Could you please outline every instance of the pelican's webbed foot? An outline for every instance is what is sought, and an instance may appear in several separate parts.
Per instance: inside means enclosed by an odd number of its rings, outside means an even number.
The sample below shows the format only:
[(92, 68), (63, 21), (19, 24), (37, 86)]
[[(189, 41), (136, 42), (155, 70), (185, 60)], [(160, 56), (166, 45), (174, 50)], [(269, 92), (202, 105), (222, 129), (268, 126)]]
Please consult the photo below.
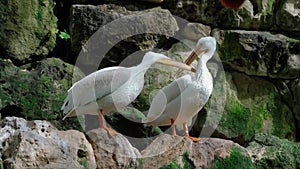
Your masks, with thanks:
[(193, 141), (194, 142), (199, 142), (201, 139), (197, 137), (193, 137), (188, 135), (190, 134), (185, 134), (184, 136), (189, 139)]

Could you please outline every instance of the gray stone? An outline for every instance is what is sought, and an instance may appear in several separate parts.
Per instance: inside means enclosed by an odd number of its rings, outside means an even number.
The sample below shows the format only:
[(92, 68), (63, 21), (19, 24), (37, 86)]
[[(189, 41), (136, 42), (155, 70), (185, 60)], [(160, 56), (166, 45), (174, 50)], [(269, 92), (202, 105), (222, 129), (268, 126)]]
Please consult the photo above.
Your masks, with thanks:
[(87, 133), (88, 136), (91, 144), (92, 144), (94, 151), (97, 164), (97, 168), (105, 169), (108, 168), (136, 168), (138, 165), (138, 161), (137, 159), (141, 157), (140, 153), (136, 148), (132, 147), (128, 140), (125, 137), (118, 133), (114, 136), (111, 137), (107, 132), (106, 130), (102, 129), (98, 128), (100, 129), (95, 129), (88, 132)]
[(182, 28), (184, 29), (180, 31), (184, 39), (196, 40), (196, 41), (200, 39), (202, 37), (209, 36), (211, 31), (211, 28), (209, 26), (198, 23), (188, 23)]
[(1, 24), (0, 31), (0, 44), (1, 54), (19, 63), (23, 63), (33, 59), (41, 58), (48, 55), (49, 52), (52, 51), (55, 46), (56, 41), (56, 37), (57, 25), (56, 26), (57, 19), (53, 11), (55, 4), (53, 0), (30, 0), (26, 1), (12, 0), (2, 0), (0, 3), (0, 13), (3, 15), (0, 19)]
[(157, 8), (141, 11), (132, 11), (120, 6), (110, 4), (106, 5), (101, 5), (97, 6), (87, 5), (73, 5), (71, 11), (70, 28), (72, 57), (76, 58), (79, 52), (82, 48), (82, 51), (77, 59), (77, 62), (92, 66), (97, 69), (99, 65), (105, 67), (112, 64), (116, 65), (129, 55), (140, 50), (145, 51), (160, 46), (160, 44), (168, 38), (173, 36), (178, 29), (176, 21), (168, 10)]
[(63, 131), (59, 131), (48, 122), (39, 120), (31, 121), (27, 121), (21, 118), (11, 117), (7, 117), (1, 121), (0, 136), (0, 147), (1, 151), (0, 155), (5, 167), (12, 168), (96, 168), (96, 164), (91, 144), (86, 139), (84, 134), (74, 130)]
[(280, 139), (277, 137), (271, 135), (265, 134), (257, 134), (247, 148), (246, 148), (255, 164), (257, 169), (276, 168), (292, 169), (299, 168), (300, 164), (300, 144), (298, 143), (288, 141), (284, 139)]
[(275, 35), (268, 32), (249, 31), (233, 30), (214, 30), (212, 35), (216, 37), (218, 44), (217, 51), (224, 65), (228, 68), (242, 72), (244, 72), (249, 75), (264, 76), (275, 78), (291, 79), (292, 78), (299, 78), (300, 74), (300, 52), (298, 48), (300, 41), (295, 39), (292, 39), (280, 34)]
[(235, 143), (231, 141), (214, 138), (204, 138), (198, 142), (194, 143), (190, 140), (186, 138), (164, 134), (159, 137), (150, 144), (146, 149), (142, 151), (143, 161), (142, 168), (160, 168), (158, 167), (167, 168), (201, 168), (205, 169), (212, 168), (217, 168), (225, 165), (225, 166), (230, 164), (232, 168), (237, 168), (244, 167), (253, 168), (253, 165), (249, 156), (246, 150), (242, 147)]

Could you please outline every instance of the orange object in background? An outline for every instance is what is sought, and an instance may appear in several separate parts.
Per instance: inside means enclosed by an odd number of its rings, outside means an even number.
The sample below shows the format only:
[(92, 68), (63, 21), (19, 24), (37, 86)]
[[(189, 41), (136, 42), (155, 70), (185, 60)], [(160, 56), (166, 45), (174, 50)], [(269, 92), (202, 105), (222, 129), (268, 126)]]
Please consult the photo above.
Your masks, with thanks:
[(236, 9), (240, 7), (244, 2), (246, 0), (221, 0), (222, 5), (227, 8)]

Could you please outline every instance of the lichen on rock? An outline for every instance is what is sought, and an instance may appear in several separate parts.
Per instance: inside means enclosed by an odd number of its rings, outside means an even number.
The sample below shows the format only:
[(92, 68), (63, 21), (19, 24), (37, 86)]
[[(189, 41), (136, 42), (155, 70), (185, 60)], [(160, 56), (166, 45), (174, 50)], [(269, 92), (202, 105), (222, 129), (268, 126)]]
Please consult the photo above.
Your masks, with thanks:
[(56, 42), (56, 35), (55, 30), (57, 30), (57, 24), (56, 26), (57, 19), (55, 15), (53, 9), (56, 3), (52, 0), (29, 0), (25, 1), (13, 0), (2, 0), (0, 3), (0, 11), (3, 15), (0, 19), (1, 24), (0, 33), (0, 43), (1, 55), (5, 56), (10, 59), (17, 63), (22, 64), (26, 63), (30, 60), (40, 59), (46, 56), (54, 49)]
[(279, 139), (278, 137), (267, 134), (259, 133), (261, 134), (257, 134), (246, 148), (255, 164), (256, 168), (260, 169), (267, 168), (279, 168), (292, 169), (296, 168), (300, 166), (300, 145), (299, 143), (291, 142), (285, 139)]

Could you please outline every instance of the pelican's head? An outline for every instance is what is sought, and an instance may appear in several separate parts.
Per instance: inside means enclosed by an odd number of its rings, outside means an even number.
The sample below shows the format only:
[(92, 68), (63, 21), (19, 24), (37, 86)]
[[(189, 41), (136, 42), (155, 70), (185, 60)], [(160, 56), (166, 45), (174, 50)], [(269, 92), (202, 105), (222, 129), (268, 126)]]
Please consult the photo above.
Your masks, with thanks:
[(201, 59), (207, 62), (210, 58), (211, 59), (216, 49), (216, 41), (214, 37), (204, 37), (200, 39), (199, 39), (195, 48), (191, 54), (190, 55), (185, 62), (188, 66), (189, 65), (199, 56), (203, 57)]
[(164, 55), (159, 53), (151, 52), (151, 51), (146, 53), (142, 61), (142, 64), (151, 66), (154, 63), (158, 63), (167, 65), (175, 67), (182, 69), (187, 70), (194, 72), (197, 70), (191, 66), (185, 64), (171, 59)]

